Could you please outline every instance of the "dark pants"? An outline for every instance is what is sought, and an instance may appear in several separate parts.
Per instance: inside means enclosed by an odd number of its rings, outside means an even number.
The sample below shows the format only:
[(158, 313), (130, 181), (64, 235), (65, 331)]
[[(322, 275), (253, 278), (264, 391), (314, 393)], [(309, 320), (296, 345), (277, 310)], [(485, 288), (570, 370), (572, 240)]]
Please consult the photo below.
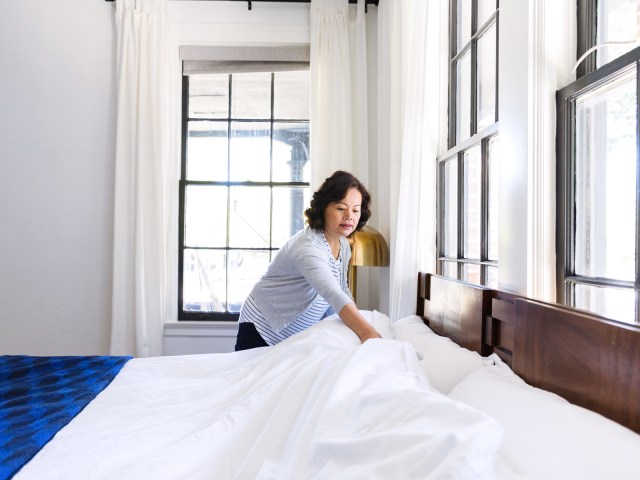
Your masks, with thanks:
[(269, 346), (262, 337), (261, 337), (254, 324), (249, 322), (239, 323), (237, 339), (235, 349), (237, 351), (260, 347)]

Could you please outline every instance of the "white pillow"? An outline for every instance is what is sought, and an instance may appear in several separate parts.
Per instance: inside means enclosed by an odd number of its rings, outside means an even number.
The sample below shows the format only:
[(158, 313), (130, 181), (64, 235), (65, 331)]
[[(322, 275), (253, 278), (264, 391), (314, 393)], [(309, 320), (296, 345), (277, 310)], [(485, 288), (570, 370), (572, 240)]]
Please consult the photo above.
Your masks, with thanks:
[(393, 322), (391, 325), (395, 334), (400, 331), (402, 335), (406, 336), (410, 335), (414, 333), (424, 333), (424, 332), (436, 335), (430, 328), (426, 325), (421, 317), (417, 315), (411, 315)]
[(449, 397), (474, 407), (493, 417), (504, 427), (504, 439), (499, 454), (514, 471), (527, 477), (546, 480), (561, 479), (599, 480), (606, 479), (640, 479), (640, 435), (598, 414), (570, 403), (557, 395), (528, 385), (495, 355), (496, 365), (483, 367), (470, 374), (450, 392)]
[(436, 334), (426, 326), (420, 317), (416, 314), (399, 320), (391, 324), (395, 335), (395, 339), (411, 343), (422, 358), (420, 363), (431, 385), (440, 392), (446, 394), (465, 377), (472, 372), (484, 366), (487, 362), (480, 354), (459, 346), (450, 339)]

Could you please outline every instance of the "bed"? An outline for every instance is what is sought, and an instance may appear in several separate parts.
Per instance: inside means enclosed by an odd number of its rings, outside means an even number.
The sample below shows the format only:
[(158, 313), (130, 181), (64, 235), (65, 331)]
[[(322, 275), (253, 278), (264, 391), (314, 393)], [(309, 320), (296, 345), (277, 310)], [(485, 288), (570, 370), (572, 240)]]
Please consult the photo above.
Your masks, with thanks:
[[(392, 323), (382, 312), (362, 311), (384, 337), (359, 345), (357, 337), (334, 316), (276, 346), (235, 353), (147, 358), (117, 358), (100, 389), (46, 442), (11, 471), (0, 469), (0, 478), (23, 479), (180, 479), (401, 479), (444, 478), (469, 479), (640, 478), (640, 328), (617, 323), (581, 312), (420, 272), (418, 279), (416, 314)], [(13, 405), (7, 395), (10, 374), (0, 372), (0, 422)], [(58, 378), (68, 376), (60, 367), (48, 374)]]

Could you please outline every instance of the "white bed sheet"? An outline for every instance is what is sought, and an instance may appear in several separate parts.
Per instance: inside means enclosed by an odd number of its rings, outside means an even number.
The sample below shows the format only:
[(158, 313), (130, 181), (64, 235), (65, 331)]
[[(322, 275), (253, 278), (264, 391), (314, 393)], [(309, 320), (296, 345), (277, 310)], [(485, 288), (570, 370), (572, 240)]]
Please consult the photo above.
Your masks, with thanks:
[(430, 387), (412, 347), (406, 342), (378, 338), (360, 345), (338, 319), (326, 319), (321, 328), (313, 328), (273, 347), (228, 354), (132, 359), (105, 390), (72, 421), (15, 476), (15, 480), (78, 479), (402, 479), (450, 478), (479, 480), (495, 478), (494, 464), (503, 429), (490, 417), (462, 403), (455, 402)]

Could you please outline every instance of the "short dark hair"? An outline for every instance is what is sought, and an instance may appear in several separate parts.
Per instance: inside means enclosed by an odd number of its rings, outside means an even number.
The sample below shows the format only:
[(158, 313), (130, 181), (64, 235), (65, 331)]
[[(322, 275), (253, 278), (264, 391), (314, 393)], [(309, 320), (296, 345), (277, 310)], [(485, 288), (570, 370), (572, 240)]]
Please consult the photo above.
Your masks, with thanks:
[(351, 188), (357, 188), (362, 195), (361, 212), (360, 219), (355, 229), (357, 231), (361, 230), (365, 225), (371, 215), (370, 205), (371, 201), (371, 195), (364, 185), (351, 173), (344, 171), (336, 171), (330, 177), (326, 178), (322, 184), (314, 193), (309, 207), (304, 212), (309, 226), (317, 230), (324, 230), (324, 213), (325, 209), (329, 203), (341, 201), (347, 195), (347, 191)]

